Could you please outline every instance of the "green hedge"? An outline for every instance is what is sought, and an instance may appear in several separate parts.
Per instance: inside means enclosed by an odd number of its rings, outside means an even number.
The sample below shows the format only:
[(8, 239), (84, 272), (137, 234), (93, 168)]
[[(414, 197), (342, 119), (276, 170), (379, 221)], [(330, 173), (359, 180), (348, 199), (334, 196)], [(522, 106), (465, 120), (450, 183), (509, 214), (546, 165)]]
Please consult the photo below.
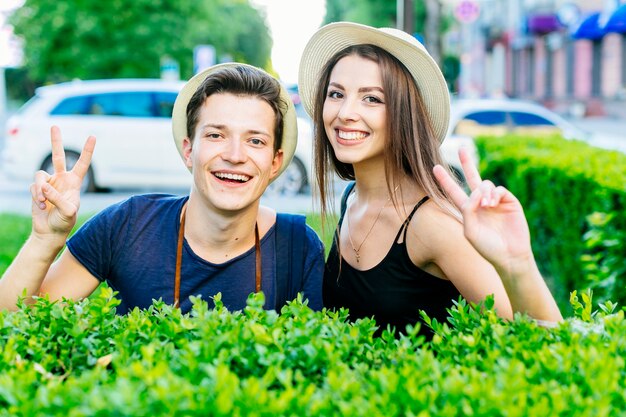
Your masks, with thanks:
[(509, 188), (522, 202), (531, 230), (535, 255), (561, 306), (565, 304), (569, 291), (576, 288), (594, 288), (597, 297), (626, 303), (626, 270), (624, 266), (626, 262), (626, 154), (598, 149), (581, 142), (565, 140), (557, 137), (537, 138), (507, 136), (495, 138), (479, 138), (477, 143), (481, 157), (481, 172), (483, 176)]
[(461, 303), (451, 311), (450, 324), (432, 324), (437, 333), (429, 343), (409, 327), (408, 336), (396, 338), (386, 331), (381, 338), (372, 338), (375, 326), (372, 320), (360, 320), (353, 325), (346, 322), (347, 312), (314, 312), (297, 300), (284, 308), (281, 315), (262, 309), (263, 295), (251, 296), (244, 312), (228, 312), (216, 298), (216, 309), (208, 310), (205, 302), (195, 298), (192, 312), (186, 315), (158, 301), (149, 310), (135, 310), (123, 317), (112, 313), (117, 303), (107, 288), (101, 294), (81, 302), (53, 303), (40, 298), (34, 306), (11, 313), (0, 311), (0, 416), (254, 416), (602, 416), (617, 415), (626, 409), (626, 390), (622, 389), (626, 374), (626, 322), (623, 311), (614, 314), (614, 305), (605, 304), (599, 314), (592, 315), (589, 297), (573, 301), (578, 315), (553, 328), (540, 327), (531, 320), (521, 316), (506, 324), (493, 312), (491, 299), (480, 310)]

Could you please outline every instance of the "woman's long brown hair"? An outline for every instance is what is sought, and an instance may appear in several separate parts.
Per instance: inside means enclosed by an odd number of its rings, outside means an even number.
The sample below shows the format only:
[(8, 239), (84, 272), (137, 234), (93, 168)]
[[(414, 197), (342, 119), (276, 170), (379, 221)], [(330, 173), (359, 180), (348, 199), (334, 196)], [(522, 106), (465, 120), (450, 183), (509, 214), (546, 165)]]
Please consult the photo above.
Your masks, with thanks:
[(396, 209), (398, 205), (396, 194), (392, 192), (405, 176), (423, 189), (437, 205), (457, 218), (459, 217), (451, 200), (437, 182), (432, 171), (436, 164), (447, 167), (439, 151), (439, 141), (435, 136), (429, 116), (417, 85), (408, 70), (393, 56), (384, 50), (373, 45), (356, 45), (344, 49), (331, 58), (324, 67), (316, 90), (313, 117), (315, 129), (314, 162), (322, 215), (323, 220), (332, 208), (332, 173), (336, 172), (341, 179), (348, 180), (355, 180), (353, 165), (341, 162), (337, 159), (324, 128), (323, 109), (332, 70), (338, 61), (346, 56), (355, 55), (376, 62), (380, 68), (385, 98), (387, 120), (386, 143), (384, 150), (385, 172), (387, 187)]

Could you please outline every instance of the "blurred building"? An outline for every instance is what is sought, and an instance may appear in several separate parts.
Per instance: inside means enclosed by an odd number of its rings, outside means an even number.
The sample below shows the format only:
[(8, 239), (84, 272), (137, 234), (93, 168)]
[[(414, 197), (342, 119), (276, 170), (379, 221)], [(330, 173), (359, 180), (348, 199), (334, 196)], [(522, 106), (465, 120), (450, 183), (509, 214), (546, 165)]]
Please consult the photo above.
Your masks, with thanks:
[[(460, 24), (459, 44), (462, 66), (461, 83), (458, 88), (461, 95), (502, 95), (536, 100), (561, 112), (567, 112), (577, 115), (614, 115), (626, 118), (626, 0), (473, 0), (480, 6), (480, 14), (474, 22)], [(461, 0), (453, 0), (446, 2), (452, 7), (457, 7)]]

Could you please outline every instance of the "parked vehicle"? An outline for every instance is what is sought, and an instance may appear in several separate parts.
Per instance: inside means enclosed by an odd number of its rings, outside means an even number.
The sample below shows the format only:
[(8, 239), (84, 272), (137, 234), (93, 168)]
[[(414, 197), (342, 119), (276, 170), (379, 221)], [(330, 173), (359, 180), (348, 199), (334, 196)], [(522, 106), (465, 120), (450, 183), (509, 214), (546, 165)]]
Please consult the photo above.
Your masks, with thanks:
[[(52, 172), (50, 137), (50, 127), (55, 124), (61, 128), (68, 167), (72, 167), (78, 158), (86, 138), (91, 135), (97, 136), (97, 143), (90, 169), (83, 182), (83, 192), (111, 188), (134, 188), (157, 189), (189, 188), (193, 179), (181, 160), (172, 139), (171, 126), (171, 115), (174, 102), (184, 82), (140, 79), (108, 80), (76, 81), (38, 88), (35, 95), (7, 123), (7, 135), (2, 157), (1, 167), (7, 178), (19, 180), (32, 180), (34, 173), (40, 169)], [(309, 122), (305, 119), (298, 118), (299, 143), (292, 163), (279, 179), (272, 184), (273, 191), (293, 194), (305, 191), (309, 183), (312, 133)]]
[(567, 139), (584, 141), (594, 146), (611, 149), (626, 150), (624, 146), (613, 137), (598, 133), (591, 133), (579, 127), (552, 111), (534, 102), (512, 99), (459, 99), (452, 102), (452, 109), (449, 130), (449, 135), (463, 135), (473, 137), (480, 135), (502, 135), (511, 133), (535, 136), (546, 136), (558, 134)]

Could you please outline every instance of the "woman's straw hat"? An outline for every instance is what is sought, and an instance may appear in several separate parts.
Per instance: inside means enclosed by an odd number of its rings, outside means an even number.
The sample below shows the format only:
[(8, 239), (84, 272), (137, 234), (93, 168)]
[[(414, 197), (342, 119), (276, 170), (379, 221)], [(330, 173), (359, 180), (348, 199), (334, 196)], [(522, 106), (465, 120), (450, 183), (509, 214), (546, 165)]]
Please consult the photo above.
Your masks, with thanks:
[(336, 22), (322, 27), (312, 36), (305, 48), (300, 62), (299, 73), (299, 93), (305, 109), (309, 115), (313, 116), (314, 101), (322, 70), (328, 61), (337, 53), (350, 46), (365, 44), (375, 45), (388, 52), (400, 61), (407, 69), (413, 77), (421, 94), (435, 134), (441, 143), (445, 137), (448, 129), (450, 114), (450, 98), (446, 82), (438, 66), (422, 44), (412, 36), (402, 31), (391, 28), (377, 28), (349, 22)]

